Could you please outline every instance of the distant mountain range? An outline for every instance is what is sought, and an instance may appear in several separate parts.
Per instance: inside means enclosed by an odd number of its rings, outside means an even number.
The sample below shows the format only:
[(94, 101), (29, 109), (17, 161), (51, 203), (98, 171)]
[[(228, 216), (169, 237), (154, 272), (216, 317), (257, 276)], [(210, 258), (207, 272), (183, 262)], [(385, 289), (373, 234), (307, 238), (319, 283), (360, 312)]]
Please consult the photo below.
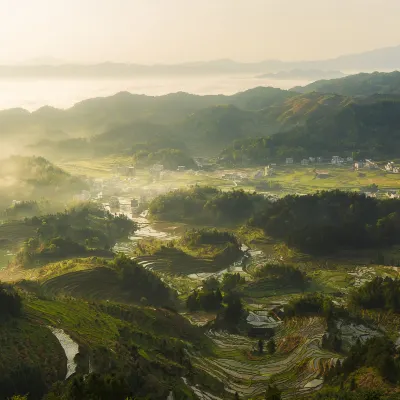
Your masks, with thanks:
[(347, 75), (339, 71), (310, 70), (295, 69), (287, 71), (280, 71), (276, 73), (270, 73), (259, 75), (258, 74), (257, 78), (264, 79), (287, 80), (313, 80), (342, 78)]
[(274, 73), (282, 71), (289, 71), (295, 69), (332, 71), (330, 70), (354, 71), (391, 70), (400, 68), (400, 45), (361, 53), (341, 56), (335, 59), (308, 61), (287, 62), (276, 60), (268, 60), (252, 63), (241, 63), (226, 59), (203, 62), (198, 62), (169, 65), (160, 64), (148, 65), (117, 63), (109, 62), (91, 65), (50, 63), (46, 65), (38, 65), (37, 60), (29, 65), (0, 65), (0, 78), (27, 78), (31, 77), (50, 78), (109, 78), (120, 79), (142, 75), (189, 75), (212, 74), (257, 74)]

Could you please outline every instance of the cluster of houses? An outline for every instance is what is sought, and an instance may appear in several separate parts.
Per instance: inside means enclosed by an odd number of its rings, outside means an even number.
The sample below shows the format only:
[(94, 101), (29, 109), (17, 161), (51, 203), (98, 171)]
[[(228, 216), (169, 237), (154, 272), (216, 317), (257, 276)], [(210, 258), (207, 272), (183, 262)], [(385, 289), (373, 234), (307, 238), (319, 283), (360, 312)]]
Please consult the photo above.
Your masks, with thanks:
[[(335, 165), (342, 165), (348, 163), (352, 163), (354, 158), (350, 157), (343, 158), (339, 156), (334, 156), (329, 160), (325, 160), (321, 157), (311, 157), (302, 159), (300, 163), (301, 165), (318, 164), (325, 163), (329, 163)], [(286, 158), (286, 165), (290, 165), (295, 163), (293, 158)]]
[(388, 162), (384, 167), (386, 171), (393, 173), (400, 173), (400, 168), (396, 166), (395, 165), (393, 162)]

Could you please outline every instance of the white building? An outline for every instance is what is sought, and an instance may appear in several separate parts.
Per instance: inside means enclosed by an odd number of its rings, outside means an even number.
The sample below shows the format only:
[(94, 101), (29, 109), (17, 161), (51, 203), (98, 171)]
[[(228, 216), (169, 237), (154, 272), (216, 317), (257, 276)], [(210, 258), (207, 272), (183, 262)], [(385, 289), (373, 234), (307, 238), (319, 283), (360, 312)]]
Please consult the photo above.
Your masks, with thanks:
[(344, 161), (344, 159), (339, 156), (333, 156), (331, 162), (331, 164), (338, 165), (342, 164)]
[(309, 162), (313, 163), (317, 160), (316, 159), (315, 157), (309, 157)]
[(302, 160), (301, 161), (301, 165), (308, 165), (309, 164), (309, 160), (308, 159), (304, 159)]
[(274, 175), (275, 171), (271, 166), (266, 166), (264, 170), (264, 176), (270, 176)]
[(356, 162), (354, 164), (354, 169), (357, 170), (358, 170), (364, 167), (364, 163), (360, 161)]
[(294, 162), (293, 158), (286, 158), (286, 164), (293, 164)]

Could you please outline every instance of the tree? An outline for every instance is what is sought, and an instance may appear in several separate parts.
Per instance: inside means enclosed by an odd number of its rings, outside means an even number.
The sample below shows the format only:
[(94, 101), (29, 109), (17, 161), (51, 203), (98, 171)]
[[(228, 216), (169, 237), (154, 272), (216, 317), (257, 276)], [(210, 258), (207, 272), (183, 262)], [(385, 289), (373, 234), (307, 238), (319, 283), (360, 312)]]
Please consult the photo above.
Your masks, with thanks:
[(226, 322), (232, 325), (235, 325), (239, 323), (243, 309), (243, 306), (241, 300), (239, 296), (235, 294), (229, 294), (224, 297), (224, 301), (227, 305), (226, 309), (225, 310), (225, 318)]
[(219, 287), (219, 281), (215, 277), (211, 277), (203, 281), (203, 288), (210, 291), (217, 290)]
[(275, 353), (276, 349), (276, 345), (274, 339), (270, 339), (267, 343), (267, 349), (268, 353), (272, 355), (273, 354)]
[(239, 400), (240, 398), (238, 392), (236, 392), (234, 396), (234, 398), (235, 400)]
[(268, 385), (265, 395), (265, 400), (281, 400), (281, 391), (275, 386)]
[(259, 354), (263, 354), (264, 346), (264, 341), (261, 339), (259, 339), (258, 344), (258, 348)]
[(186, 303), (186, 305), (189, 311), (195, 311), (199, 309), (198, 294), (198, 293), (199, 292), (195, 291), (190, 295), (188, 297)]
[(217, 288), (215, 294), (217, 300), (220, 304), (223, 300), (223, 297), (219, 288)]
[(356, 390), (356, 382), (354, 377), (353, 377), (350, 382), (350, 391), (352, 391)]

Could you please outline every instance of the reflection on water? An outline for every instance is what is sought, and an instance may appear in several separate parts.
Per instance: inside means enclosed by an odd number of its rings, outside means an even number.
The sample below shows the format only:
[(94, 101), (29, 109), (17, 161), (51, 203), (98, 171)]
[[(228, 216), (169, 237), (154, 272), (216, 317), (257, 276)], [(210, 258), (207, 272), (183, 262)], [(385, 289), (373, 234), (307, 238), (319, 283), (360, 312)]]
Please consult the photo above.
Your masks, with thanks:
[(67, 359), (67, 373), (65, 379), (66, 379), (76, 372), (77, 365), (75, 361), (75, 357), (79, 352), (79, 345), (72, 340), (70, 336), (69, 336), (61, 329), (50, 327), (49, 328), (56, 337), (60, 343), (66, 355)]
[[(130, 199), (119, 197), (120, 207), (116, 214), (123, 214), (134, 221), (138, 224), (138, 230), (135, 231), (133, 235), (129, 237), (129, 241), (119, 242), (114, 246), (114, 251), (128, 253), (136, 246), (138, 241), (147, 238), (151, 238), (163, 240), (171, 240), (178, 237), (167, 231), (174, 230), (174, 227), (160, 223), (151, 224), (147, 218), (148, 214), (148, 210), (143, 211), (140, 215), (133, 215), (130, 204)], [(108, 204), (103, 205), (110, 212), (110, 208)], [(165, 230), (160, 230), (157, 228), (164, 228)]]
[[(115, 245), (113, 250), (116, 252), (122, 252), (128, 254), (132, 252), (138, 241), (147, 238), (153, 238), (163, 240), (171, 240), (180, 237), (176, 234), (179, 227), (174, 227), (167, 223), (151, 223), (147, 218), (148, 214), (148, 210), (143, 211), (140, 215), (133, 215), (130, 204), (130, 199), (119, 197), (120, 208), (116, 214), (123, 214), (135, 221), (138, 225), (139, 229), (133, 235), (129, 237), (129, 241), (119, 242)], [(237, 273), (246, 274), (246, 266), (250, 263), (259, 263), (265, 261), (265, 255), (263, 251), (259, 250), (251, 250), (247, 245), (243, 244), (241, 249), (244, 254), (241, 258), (226, 268), (214, 273), (198, 273), (186, 275), (191, 279), (204, 280), (212, 276), (218, 279), (222, 279), (222, 276), (226, 273)], [(150, 269), (154, 262), (154, 260), (150, 261), (144, 261), (141, 265)], [(109, 206), (105, 204), (104, 205), (109, 211)]]

